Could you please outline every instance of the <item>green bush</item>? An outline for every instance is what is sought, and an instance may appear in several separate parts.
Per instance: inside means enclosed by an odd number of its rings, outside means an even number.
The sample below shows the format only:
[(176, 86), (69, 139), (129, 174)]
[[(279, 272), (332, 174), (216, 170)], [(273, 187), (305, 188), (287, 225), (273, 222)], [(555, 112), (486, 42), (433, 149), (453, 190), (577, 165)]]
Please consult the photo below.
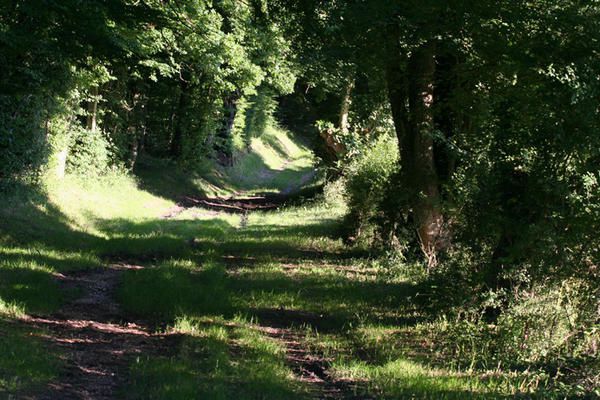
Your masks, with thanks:
[(348, 212), (345, 218), (346, 238), (352, 240), (373, 238), (374, 220), (381, 211), (381, 195), (389, 184), (391, 178), (397, 170), (398, 150), (396, 140), (392, 137), (384, 135), (373, 141), (370, 145), (366, 145), (363, 151), (350, 161), (343, 174), (345, 182), (345, 195), (348, 208)]
[(245, 136), (248, 145), (252, 137), (259, 137), (266, 131), (269, 126), (273, 126), (275, 123), (274, 116), (277, 106), (277, 102), (272, 92), (266, 89), (259, 89), (256, 95), (249, 98), (248, 105), (245, 111), (246, 115), (245, 122)]
[(41, 99), (34, 96), (13, 97), (5, 96), (0, 96), (0, 189), (8, 186), (21, 179), (28, 179), (36, 177), (46, 157), (46, 133), (44, 129), (44, 116)]
[(112, 162), (112, 152), (111, 145), (107, 138), (100, 132), (94, 132), (81, 128), (77, 128), (73, 133), (73, 138), (70, 146), (67, 166), (69, 172), (83, 176), (98, 176), (107, 172)]

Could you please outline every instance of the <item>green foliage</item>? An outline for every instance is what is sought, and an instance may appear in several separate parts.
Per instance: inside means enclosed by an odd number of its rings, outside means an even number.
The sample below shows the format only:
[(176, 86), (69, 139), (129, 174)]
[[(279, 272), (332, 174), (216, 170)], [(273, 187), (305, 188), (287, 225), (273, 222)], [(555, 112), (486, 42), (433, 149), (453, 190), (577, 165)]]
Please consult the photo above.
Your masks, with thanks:
[(368, 240), (372, 240), (373, 231), (375, 222), (381, 212), (381, 195), (390, 184), (390, 180), (397, 169), (398, 149), (395, 139), (389, 136), (381, 136), (372, 142), (364, 145), (362, 152), (353, 157), (344, 170), (343, 175), (348, 212), (345, 218), (345, 226), (349, 231), (349, 235), (359, 239), (363, 236)]
[[(197, 168), (214, 155), (232, 154), (235, 138), (232, 132), (223, 131), (224, 121), (231, 117), (222, 108), (227, 99), (253, 96), (260, 85), (272, 95), (291, 92), (295, 79), (289, 44), (281, 30), (265, 13), (261, 6), (229, 1), (196, 2), (174, 6), (156, 2), (112, 4), (94, 0), (85, 4), (69, 1), (65, 4), (40, 7), (24, 2), (1, 5), (0, 38), (2, 62), (8, 69), (0, 81), (3, 91), (0, 144), (3, 158), (0, 178), (4, 182), (36, 174), (48, 159), (52, 169), (64, 165), (63, 138), (70, 142), (71, 150), (67, 156), (70, 169), (81, 175), (95, 176), (113, 165), (135, 166), (138, 153), (145, 151), (157, 156), (173, 158), (188, 168)], [(271, 118), (273, 102), (261, 96), (254, 111), (258, 124)], [(52, 150), (46, 146), (54, 134), (47, 127), (59, 119), (69, 122), (60, 128), (63, 139), (54, 141)], [(82, 126), (90, 127), (93, 119), (102, 135), (83, 135)], [(47, 157), (50, 150), (60, 157)], [(102, 150), (110, 143), (110, 154)]]
[(21, 180), (25, 180), (35, 178), (47, 156), (46, 134), (44, 126), (43, 102), (41, 98), (33, 96), (12, 97), (4, 95), (0, 97), (0, 189)]
[(111, 146), (106, 137), (103, 136), (101, 132), (95, 132), (84, 129), (77, 129), (73, 134), (71, 145), (69, 146), (68, 167), (68, 171), (75, 174), (83, 176), (97, 177), (106, 173), (110, 167), (112, 158)]
[(259, 137), (264, 134), (267, 128), (276, 124), (274, 117), (274, 115), (277, 105), (277, 103), (272, 92), (265, 88), (263, 88), (258, 90), (257, 94), (250, 97), (248, 101), (249, 103), (246, 113), (245, 124), (245, 136), (248, 145), (253, 137)]
[[(134, 170), (141, 152), (167, 159), (193, 173), (171, 186), (169, 173), (157, 178), (140, 175), (149, 190), (175, 201), (188, 189), (215, 194), (271, 191), (289, 193), (313, 179), (313, 156), (274, 124), (274, 115), (282, 94), (292, 94), (298, 125), (314, 133), (314, 122), (346, 149), (339, 167), (343, 179), (327, 187), (329, 222), (318, 225), (319, 216), (296, 211), (284, 215), (297, 223), (302, 216), (311, 220), (297, 230), (267, 214), (253, 232), (232, 234), (233, 218), (203, 227), (210, 231), (205, 241), (215, 240), (225, 248), (254, 252), (267, 245), (270, 258), (303, 251), (342, 252), (341, 244), (325, 238), (339, 212), (337, 195), (344, 193), (346, 203), (345, 234), (371, 245), (379, 240), (427, 258), (432, 275), (423, 283), (420, 308), (435, 317), (448, 318), (446, 354), (458, 368), (489, 369), (500, 363), (515, 368), (535, 368), (534, 376), (525, 376), (517, 392), (534, 392), (562, 370), (577, 371), (565, 393), (585, 396), (598, 378), (581, 372), (597, 354), (600, 208), (598, 76), (599, 4), (574, 1), (484, 2), (337, 2), (314, 0), (139, 2), (17, 0), (0, 4), (0, 189), (15, 189), (44, 175), (50, 191), (2, 210), (0, 313), (13, 316), (29, 312), (52, 312), (62, 302), (51, 274), (76, 264), (95, 265), (99, 256), (140, 256), (152, 248), (152, 257), (178, 256), (191, 262), (161, 260), (157, 269), (131, 274), (124, 297), (132, 309), (173, 319), (180, 311), (216, 313), (232, 308), (313, 306), (280, 271), (265, 269), (261, 273), (284, 289), (270, 294), (254, 277), (251, 306), (238, 298), (213, 311), (207, 304), (211, 294), (226, 297), (228, 276), (220, 268), (196, 270), (195, 251), (185, 243), (197, 231), (184, 222), (158, 223), (148, 209), (165, 210), (173, 204), (138, 190), (120, 168)], [(436, 394), (453, 397), (477, 390), (484, 396), (489, 387), (403, 361), (394, 349), (378, 348), (378, 366), (350, 363), (342, 368), (375, 383), (371, 389), (389, 397)], [(325, 289), (347, 301), (338, 308), (324, 301), (332, 312), (360, 303), (325, 278), (322, 288), (309, 279), (305, 290), (323, 301)], [(376, 277), (382, 280), (420, 264), (401, 265), (397, 250)], [(142, 368), (143, 379), (171, 371), (173, 364), (162, 359), (157, 371)], [(86, 191), (63, 174), (65, 164), (70, 175), (86, 176)], [(195, 397), (193, 379), (184, 378), (182, 397)], [(207, 178), (195, 175), (208, 165), (212, 170)], [(144, 304), (154, 292), (160, 303)], [(82, 247), (83, 255), (73, 251), (65, 243)], [(236, 165), (228, 170), (212, 161)], [(233, 282), (239, 292), (247, 280)], [(123, 189), (118, 194), (110, 191), (113, 184)], [(54, 299), (44, 305), (44, 294)], [(398, 375), (406, 385), (393, 382)]]

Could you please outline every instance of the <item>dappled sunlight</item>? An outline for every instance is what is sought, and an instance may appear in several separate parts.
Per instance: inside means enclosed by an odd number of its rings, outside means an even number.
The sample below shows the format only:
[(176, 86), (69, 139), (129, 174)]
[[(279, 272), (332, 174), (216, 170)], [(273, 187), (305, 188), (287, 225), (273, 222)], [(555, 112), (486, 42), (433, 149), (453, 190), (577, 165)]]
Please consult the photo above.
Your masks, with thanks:
[(133, 388), (139, 390), (139, 397), (156, 396), (163, 398), (207, 398), (216, 399), (225, 398), (253, 399), (257, 398), (286, 399), (303, 398), (299, 395), (305, 392), (300, 382), (295, 380), (285, 364), (284, 350), (276, 341), (265, 336), (255, 329), (253, 325), (240, 318), (229, 320), (221, 318), (191, 318), (186, 316), (178, 318), (172, 328), (176, 332), (185, 336), (180, 349), (180, 358), (170, 358), (159, 357), (142, 359), (132, 367), (135, 382), (144, 383), (138, 387), (135, 383)]
[[(3, 354), (0, 358), (0, 395), (8, 393), (15, 393), (24, 388), (38, 388), (57, 376), (59, 363), (56, 357), (56, 352), (45, 345), (39, 337), (44, 332), (21, 328), (9, 320), (5, 319), (0, 314), (0, 354)], [(3, 309), (3, 302), (0, 298), (0, 309)]]
[[(127, 315), (149, 321), (151, 325), (183, 337), (175, 356), (147, 355), (130, 366), (131, 373), (140, 383), (139, 392), (186, 398), (203, 395), (227, 398), (230, 394), (229, 382), (234, 381), (244, 386), (242, 398), (268, 394), (270, 398), (305, 397), (309, 391), (306, 385), (321, 382), (324, 386), (350, 385), (356, 390), (388, 396), (430, 392), (451, 396), (485, 390), (469, 384), (478, 378), (443, 372), (426, 356), (426, 349), (411, 330), (429, 317), (416, 311), (413, 300), (420, 288), (395, 276), (386, 277), (362, 249), (345, 247), (338, 235), (338, 225), (343, 212), (342, 207), (316, 202), (265, 212), (254, 212), (245, 216), (195, 207), (179, 210), (172, 217), (162, 218), (164, 207), (158, 209), (122, 210), (120, 206), (97, 213), (104, 189), (99, 189), (98, 197), (90, 196), (67, 218), (58, 208), (44, 211), (44, 244), (33, 251), (28, 247), (12, 245), (0, 246), (0, 313), (12, 317), (53, 313), (74, 294), (61, 287), (60, 274), (85, 269), (96, 270), (112, 260), (138, 265), (123, 270), (116, 296)], [(383, 346), (381, 340), (394, 343), (399, 327), (408, 331), (406, 338), (398, 337), (405, 347)], [(20, 227), (8, 226), (13, 238), (27, 242), (31, 237)], [(325, 369), (340, 383), (326, 383)], [(61, 236), (48, 237), (45, 232), (55, 232)], [(67, 244), (82, 243), (78, 250)], [(30, 216), (42, 211), (32, 207)], [(79, 219), (86, 224), (68, 222)], [(412, 361), (402, 359), (410, 353)], [(376, 326), (391, 328), (377, 331)]]
[(282, 129), (270, 127), (261, 137), (252, 139), (249, 153), (242, 156), (237, 165), (233, 167), (230, 173), (232, 180), (239, 189), (251, 193), (280, 193), (289, 194), (300, 189), (311, 181), (315, 176), (315, 159), (313, 153), (307, 148), (294, 141), (293, 134)]
[[(314, 393), (355, 393), (359, 396), (387, 398), (436, 394), (440, 398), (476, 397), (509, 390), (479, 376), (444, 368), (438, 354), (432, 353), (425, 325), (432, 317), (414, 303), (425, 289), (392, 269), (386, 272), (375, 256), (360, 247), (348, 247), (340, 240), (339, 223), (345, 212), (343, 204), (329, 204), (319, 199), (284, 206), (272, 211), (244, 211), (236, 214), (163, 200), (123, 180), (123, 191), (111, 200), (114, 189), (98, 185), (87, 186), (88, 194), (77, 196), (85, 188), (72, 181), (71, 190), (17, 206), (25, 224), (7, 223), (0, 247), (0, 315), (34, 323), (52, 330), (53, 340), (71, 350), (80, 346), (104, 346), (104, 335), (122, 338), (127, 351), (145, 351), (153, 342), (139, 342), (138, 335), (153, 341), (166, 335), (177, 339), (168, 355), (147, 352), (127, 366), (137, 397), (197, 398), (231, 398), (234, 383), (238, 399), (269, 398), (277, 399), (308, 398)], [(281, 169), (267, 185), (252, 187), (273, 190), (281, 182), (303, 185), (301, 178), (312, 171), (312, 158), (304, 156), (305, 148), (297, 147), (298, 157), (292, 162), (279, 159)], [(83, 291), (94, 301), (108, 301), (105, 312), (89, 320), (78, 314), (69, 319), (36, 317), (30, 315), (54, 315), (58, 310), (81, 313), (83, 309), (72, 300)], [(273, 158), (281, 151), (290, 151), (283, 142), (273, 147)], [(135, 321), (122, 326), (114, 321), (126, 317)], [(78, 287), (66, 285), (65, 281), (81, 282)], [(114, 299), (109, 300), (108, 290), (114, 290)], [(69, 339), (72, 332), (82, 339)]]
[(435, 368), (406, 359), (401, 358), (386, 363), (380, 366), (374, 366), (358, 361), (336, 364), (335, 372), (345, 378), (364, 380), (371, 386), (384, 393), (383, 398), (399, 398), (440, 399), (471, 399), (510, 398), (511, 396), (498, 394), (490, 391), (495, 385), (482, 382), (476, 374), (452, 372), (447, 370)]

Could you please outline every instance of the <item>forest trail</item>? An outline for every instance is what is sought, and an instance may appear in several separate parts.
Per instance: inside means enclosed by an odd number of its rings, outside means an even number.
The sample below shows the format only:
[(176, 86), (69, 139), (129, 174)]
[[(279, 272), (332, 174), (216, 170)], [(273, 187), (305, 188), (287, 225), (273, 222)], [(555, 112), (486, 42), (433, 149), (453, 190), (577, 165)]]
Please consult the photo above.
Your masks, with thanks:
[[(154, 268), (153, 265), (142, 266), (116, 262), (103, 268), (57, 274), (55, 278), (65, 293), (77, 293), (59, 311), (49, 316), (30, 316), (23, 319), (25, 323), (45, 331), (45, 339), (62, 351), (66, 366), (58, 377), (45, 390), (31, 398), (42, 399), (112, 399), (122, 397), (128, 383), (131, 364), (137, 359), (177, 352), (178, 333), (168, 327), (171, 321), (154, 321), (154, 325), (167, 326), (166, 333), (158, 333), (149, 322), (140, 320), (124, 312), (116, 297), (124, 273)], [(306, 339), (306, 332), (298, 328), (309, 326), (319, 319), (314, 313), (281, 309), (275, 310), (268, 309), (254, 311), (258, 318), (251, 329), (274, 341), (285, 353), (285, 362), (295, 381), (302, 387), (307, 398), (337, 400), (356, 398), (351, 388), (352, 383), (335, 377), (329, 370), (331, 360), (310, 347)], [(278, 209), (293, 199), (317, 175), (313, 168), (296, 170), (297, 160), (286, 159), (275, 169), (262, 164), (256, 172), (261, 181), (281, 180), (286, 183), (277, 191), (238, 190), (225, 197), (205, 197), (185, 196), (159, 220), (175, 222), (184, 215), (188, 217), (213, 220), (229, 215), (239, 217), (238, 235), (244, 235), (254, 214), (268, 212), (276, 214)], [(235, 257), (229, 258), (227, 274), (236, 274), (239, 268), (243, 268), (245, 259)], [(138, 254), (138, 259), (152, 259), (152, 248), (147, 248), (148, 254)], [(234, 247), (229, 252), (236, 255), (245, 251)], [(192, 248), (197, 243), (193, 240), (188, 243)], [(264, 249), (259, 249), (259, 257)]]
[[(162, 208), (152, 209), (156, 198), (134, 204), (136, 213), (144, 203), (147, 211), (139, 217), (123, 208), (95, 222), (94, 230), (82, 232), (48, 219), (43, 222), (54, 228), (37, 237), (28, 232), (25, 238), (43, 240), (46, 247), (5, 249), (4, 256), (16, 265), (32, 266), (18, 275), (5, 272), (5, 281), (14, 282), (14, 292), (5, 291), (5, 298), (23, 306), (23, 315), (0, 325), (0, 332), (10, 332), (17, 359), (30, 369), (30, 386), (2, 391), (23, 399), (179, 399), (204, 398), (247, 400), (259, 398), (279, 400), (363, 400), (381, 398), (461, 399), (494, 397), (498, 384), (475, 376), (440, 368), (432, 358), (432, 339), (420, 331), (427, 316), (419, 310), (416, 298), (423, 289), (394, 271), (386, 271), (363, 250), (346, 247), (337, 232), (345, 210), (320, 198), (298, 202), (285, 195), (267, 197), (244, 192), (217, 201), (190, 197), (178, 204), (162, 201)], [(44, 298), (23, 296), (30, 286)], [(29, 346), (45, 356), (40, 360), (28, 352)], [(52, 309), (44, 308), (52, 296), (58, 299)], [(302, 182), (303, 171), (297, 171), (295, 183)], [(123, 192), (123, 204), (129, 204), (131, 196)], [(28, 288), (19, 283), (29, 278)], [(0, 384), (3, 369), (6, 364), (0, 364)], [(20, 371), (13, 376), (26, 376)]]
[[(121, 398), (128, 385), (130, 365), (138, 358), (175, 353), (181, 334), (167, 328), (158, 333), (155, 325), (132, 316), (123, 311), (116, 297), (124, 273), (152, 268), (121, 262), (107, 265), (103, 268), (56, 274), (55, 278), (64, 292), (74, 294), (59, 311), (48, 316), (27, 316), (21, 319), (23, 323), (44, 332), (43, 338), (62, 352), (66, 364), (59, 376), (42, 391), (23, 398), (51, 400), (58, 398), (70, 400), (97, 399), (104, 400)], [(256, 310), (257, 319), (252, 328), (276, 342), (285, 352), (285, 362), (297, 382), (304, 387), (304, 398), (334, 400), (368, 398), (364, 396), (356, 397), (356, 382), (337, 378), (329, 371), (331, 360), (310, 347), (306, 339), (306, 332), (299, 328), (313, 325), (322, 317), (313, 313), (282, 309)], [(171, 219), (191, 210), (204, 217), (217, 218), (227, 214), (240, 216), (239, 230), (245, 230), (253, 212), (270, 210), (276, 213), (289, 197), (285, 195), (272, 196), (247, 196), (225, 199), (196, 199), (189, 197), (162, 219)], [(241, 260), (234, 257), (228, 264), (228, 274), (236, 274)], [(231, 252), (236, 253), (238, 249), (232, 248)], [(159, 322), (162, 327), (168, 322)]]
[(102, 269), (78, 271), (67, 274), (60, 274), (56, 276), (65, 291), (76, 292), (78, 296), (64, 305), (57, 313), (49, 316), (29, 316), (22, 318), (25, 324), (44, 329), (46, 333), (45, 339), (63, 351), (66, 364), (57, 381), (50, 382), (46, 391), (29, 398), (34, 399), (112, 399), (121, 397), (119, 392), (126, 383), (127, 369), (137, 355), (166, 352), (176, 339), (175, 335), (155, 333), (147, 323), (134, 319), (122, 312), (115, 298), (115, 294), (123, 271), (142, 267), (120, 263), (110, 265)]

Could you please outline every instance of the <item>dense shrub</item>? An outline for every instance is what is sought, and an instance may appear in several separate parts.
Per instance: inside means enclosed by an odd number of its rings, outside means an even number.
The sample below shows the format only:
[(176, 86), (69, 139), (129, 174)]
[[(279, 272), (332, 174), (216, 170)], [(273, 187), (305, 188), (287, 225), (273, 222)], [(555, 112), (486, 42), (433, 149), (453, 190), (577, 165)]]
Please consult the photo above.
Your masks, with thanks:
[(108, 170), (111, 165), (112, 156), (111, 145), (107, 138), (101, 132), (97, 131), (93, 132), (82, 128), (77, 128), (73, 133), (73, 138), (70, 145), (67, 163), (68, 171), (82, 176), (98, 176), (103, 174)]
[(44, 127), (45, 116), (43, 111), (41, 98), (33, 96), (13, 97), (5, 96), (0, 96), (0, 188), (8, 186), (20, 179), (30, 179), (36, 176), (47, 155), (46, 134)]
[(368, 241), (373, 239), (374, 219), (381, 211), (381, 195), (389, 184), (390, 179), (397, 169), (398, 149), (395, 139), (387, 135), (382, 135), (371, 143), (365, 146), (363, 151), (357, 154), (349, 163), (345, 169), (343, 174), (345, 185), (345, 195), (348, 206), (348, 212), (345, 219), (346, 235), (349, 240), (364, 239)]

